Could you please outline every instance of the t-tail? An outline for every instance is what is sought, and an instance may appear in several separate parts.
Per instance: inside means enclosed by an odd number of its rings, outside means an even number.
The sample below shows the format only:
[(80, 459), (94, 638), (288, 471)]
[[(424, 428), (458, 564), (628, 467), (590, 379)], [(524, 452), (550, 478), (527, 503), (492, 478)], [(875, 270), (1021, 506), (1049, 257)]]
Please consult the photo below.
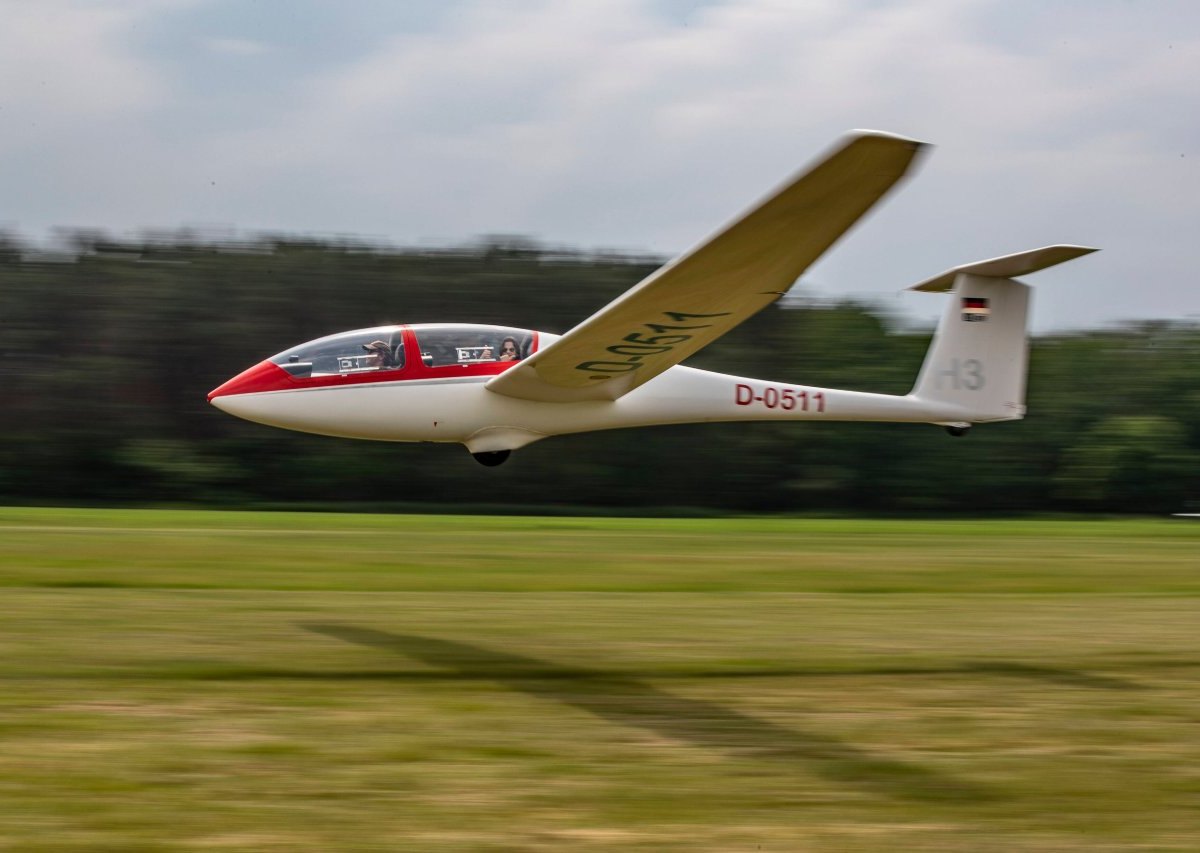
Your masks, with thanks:
[(928, 292), (952, 292), (952, 297), (938, 326), (910, 397), (922, 403), (953, 407), (956, 419), (940, 422), (953, 434), (960, 435), (973, 423), (1021, 419), (1025, 413), (1025, 391), (1027, 368), (1027, 319), (1030, 287), (1012, 279), (1097, 251), (1091, 248), (1068, 245), (1056, 245), (957, 267), (909, 289)]

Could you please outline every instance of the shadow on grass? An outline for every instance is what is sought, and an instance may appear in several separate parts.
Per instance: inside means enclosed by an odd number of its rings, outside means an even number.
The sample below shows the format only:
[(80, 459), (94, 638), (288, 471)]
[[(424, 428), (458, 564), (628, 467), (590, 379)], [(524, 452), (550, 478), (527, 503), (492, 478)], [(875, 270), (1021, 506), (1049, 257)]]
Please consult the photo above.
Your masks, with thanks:
[(1110, 690), (1143, 690), (1144, 686), (1132, 681), (1110, 676), (1104, 676), (1059, 668), (1047, 667), (1000, 661), (981, 661), (964, 664), (961, 668), (947, 671), (973, 674), (1009, 676), (1028, 679), (1066, 686)]
[[(607, 681), (650, 678), (656, 681), (746, 679), (880, 677), (996, 676), (1017, 678), (1068, 687), (1120, 691), (1147, 690), (1146, 686), (1127, 679), (1060, 668), (1001, 661), (969, 661), (956, 666), (886, 666), (845, 668), (755, 667), (751, 668), (723, 667), (703, 669), (663, 667), (646, 670), (607, 671), (559, 665), (529, 658), (519, 673), (524, 677), (544, 680)], [(201, 662), (189, 659), (175, 661), (155, 675), (160, 678), (227, 680), (289, 679), (322, 681), (329, 680), (404, 680), (416, 682), (492, 678), (495, 672), (487, 665), (472, 666), (468, 661), (452, 671), (440, 670), (378, 669), (339, 670), (251, 666), (221, 662)], [(1143, 664), (1140, 668), (1200, 669), (1200, 661), (1176, 660)], [(307, 625), (306, 630), (326, 633), (316, 626)]]
[(805, 768), (827, 779), (897, 798), (948, 801), (981, 801), (995, 798), (995, 794), (982, 786), (909, 762), (883, 757), (832, 737), (788, 728), (707, 701), (681, 697), (620, 674), (580, 668), (559, 667), (539, 659), (453, 641), (336, 624), (304, 624), (304, 629), (347, 642), (401, 654), (468, 679), (487, 679), (530, 695), (581, 709), (613, 723), (650, 730), (662, 736), (739, 756), (805, 764)]

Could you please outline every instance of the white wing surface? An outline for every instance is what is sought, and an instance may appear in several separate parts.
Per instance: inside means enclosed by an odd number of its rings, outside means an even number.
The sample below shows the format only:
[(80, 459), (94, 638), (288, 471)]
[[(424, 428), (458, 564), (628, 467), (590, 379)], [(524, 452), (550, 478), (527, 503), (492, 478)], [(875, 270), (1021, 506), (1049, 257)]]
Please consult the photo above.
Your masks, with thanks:
[(864, 130), (851, 135), (826, 156), (703, 243), (664, 266), (541, 351), (487, 383), (488, 390), (513, 397), (550, 402), (617, 399), (698, 351), (782, 296), (796, 279), (892, 187), (908, 170), (924, 144), (893, 135)]

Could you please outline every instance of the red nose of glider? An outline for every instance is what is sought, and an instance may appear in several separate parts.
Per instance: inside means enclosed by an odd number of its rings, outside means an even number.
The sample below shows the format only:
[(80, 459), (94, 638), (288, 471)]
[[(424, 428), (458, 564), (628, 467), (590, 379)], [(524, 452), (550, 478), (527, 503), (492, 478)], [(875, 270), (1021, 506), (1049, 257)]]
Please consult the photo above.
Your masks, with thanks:
[(271, 391), (284, 390), (294, 386), (289, 374), (277, 365), (269, 361), (264, 361), (246, 370), (209, 392), (207, 398), (210, 403), (218, 398), (233, 395)]

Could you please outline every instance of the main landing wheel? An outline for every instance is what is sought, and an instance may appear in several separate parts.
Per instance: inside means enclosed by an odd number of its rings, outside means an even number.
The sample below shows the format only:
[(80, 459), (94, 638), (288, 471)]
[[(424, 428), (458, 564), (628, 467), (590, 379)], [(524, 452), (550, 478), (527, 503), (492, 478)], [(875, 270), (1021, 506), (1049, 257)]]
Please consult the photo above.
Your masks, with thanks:
[(945, 427), (946, 431), (950, 436), (957, 437), (962, 437), (968, 434), (970, 429), (970, 425), (959, 426), (951, 425)]
[(512, 450), (502, 450), (498, 451), (472, 453), (473, 458), (481, 464), (488, 467), (494, 467), (503, 464), (510, 456)]

